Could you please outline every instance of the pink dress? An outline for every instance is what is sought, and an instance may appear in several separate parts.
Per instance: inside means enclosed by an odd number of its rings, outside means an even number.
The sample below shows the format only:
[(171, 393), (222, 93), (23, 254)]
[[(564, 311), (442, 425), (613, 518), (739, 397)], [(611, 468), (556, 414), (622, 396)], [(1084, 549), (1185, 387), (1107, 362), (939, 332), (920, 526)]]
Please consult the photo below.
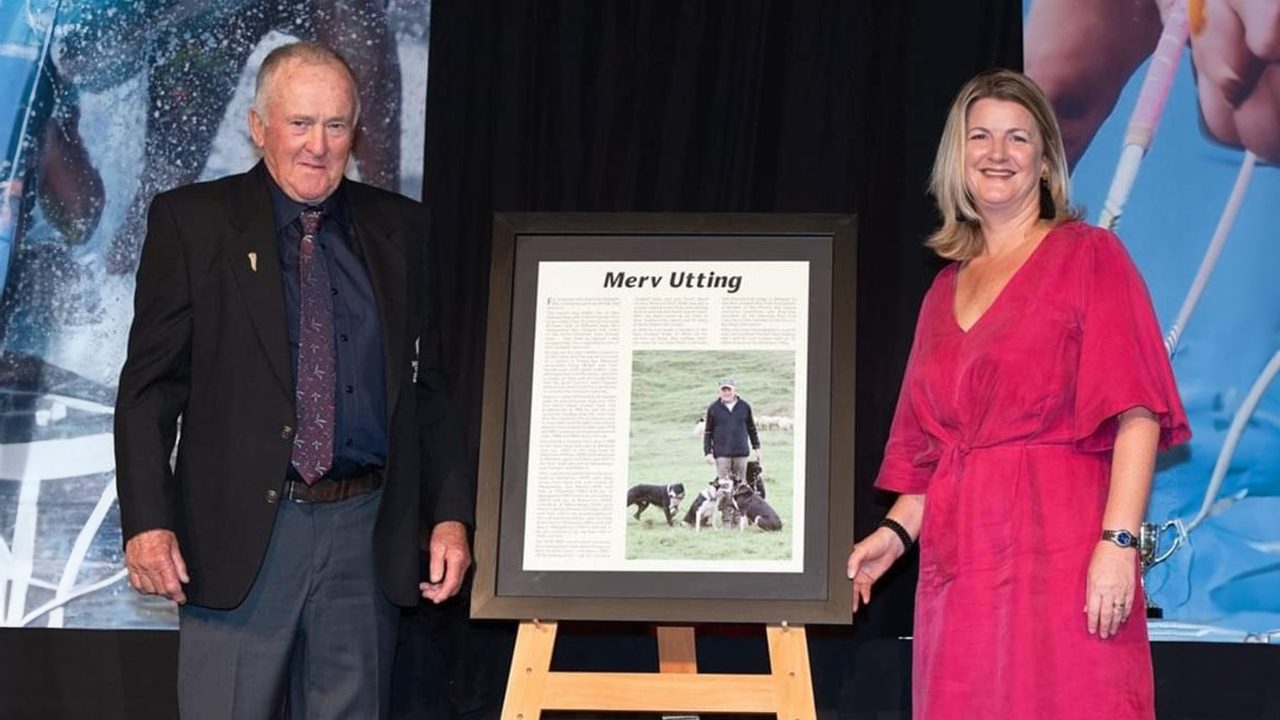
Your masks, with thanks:
[(1084, 612), (1087, 567), (1100, 534), (1118, 413), (1141, 405), (1159, 417), (1162, 450), (1191, 436), (1145, 285), (1118, 239), (1108, 232), (1074, 221), (1050, 231), (982, 317), (965, 333), (953, 318), (957, 264), (940, 272), (924, 300), (877, 487), (891, 491), (926, 495), (914, 629), (913, 686), (914, 717), (920, 720), (1154, 719), (1153, 676), (1140, 590), (1135, 615), (1107, 640), (1088, 634)]

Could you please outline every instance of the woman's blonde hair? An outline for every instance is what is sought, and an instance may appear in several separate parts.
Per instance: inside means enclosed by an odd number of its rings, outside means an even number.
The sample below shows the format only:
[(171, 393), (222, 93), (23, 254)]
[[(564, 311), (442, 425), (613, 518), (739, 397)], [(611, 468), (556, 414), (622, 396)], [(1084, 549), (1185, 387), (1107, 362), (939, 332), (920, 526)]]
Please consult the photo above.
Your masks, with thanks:
[(964, 160), (968, 112), (976, 101), (986, 98), (1015, 102), (1027, 110), (1034, 120), (1042, 140), (1046, 175), (1040, 179), (1040, 217), (1056, 224), (1080, 218), (1081, 213), (1070, 205), (1068, 169), (1062, 134), (1049, 101), (1039, 87), (1024, 74), (1002, 69), (982, 72), (964, 85), (951, 105), (944, 128), (930, 179), (930, 188), (943, 219), (943, 224), (927, 240), (925, 244), (942, 257), (952, 260), (966, 260), (981, 254), (985, 246), (979, 223), (979, 215), (971, 195), (965, 185)]

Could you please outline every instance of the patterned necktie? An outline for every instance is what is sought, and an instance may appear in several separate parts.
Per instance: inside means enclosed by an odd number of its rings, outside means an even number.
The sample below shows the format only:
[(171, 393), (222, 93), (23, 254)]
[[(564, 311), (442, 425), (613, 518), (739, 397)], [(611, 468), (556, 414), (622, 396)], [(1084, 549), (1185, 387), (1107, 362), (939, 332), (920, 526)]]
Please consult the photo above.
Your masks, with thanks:
[(336, 367), (334, 353), (332, 300), (329, 279), (323, 260), (315, 247), (323, 211), (317, 208), (309, 208), (300, 214), (303, 233), (299, 248), (300, 291), (299, 296), (299, 347), (297, 363), (296, 404), (298, 423), (292, 454), (292, 463), (305, 482), (310, 485), (318, 481), (331, 466), (334, 446)]

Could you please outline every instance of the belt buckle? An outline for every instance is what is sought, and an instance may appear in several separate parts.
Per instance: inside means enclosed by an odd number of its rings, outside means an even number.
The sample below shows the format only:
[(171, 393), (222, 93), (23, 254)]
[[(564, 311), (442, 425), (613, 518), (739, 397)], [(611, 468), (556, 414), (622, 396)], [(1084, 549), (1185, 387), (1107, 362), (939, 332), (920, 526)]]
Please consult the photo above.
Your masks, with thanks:
[(303, 488), (307, 488), (306, 484), (295, 480), (287, 480), (286, 497), (292, 502), (300, 504), (310, 504), (312, 501), (308, 499), (295, 495), (295, 490), (300, 486)]

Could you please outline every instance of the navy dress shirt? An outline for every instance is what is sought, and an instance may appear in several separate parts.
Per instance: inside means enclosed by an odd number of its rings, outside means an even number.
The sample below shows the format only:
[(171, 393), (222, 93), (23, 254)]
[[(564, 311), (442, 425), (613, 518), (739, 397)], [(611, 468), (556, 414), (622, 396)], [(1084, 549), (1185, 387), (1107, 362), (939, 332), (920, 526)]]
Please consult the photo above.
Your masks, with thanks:
[[(385, 365), (380, 319), (376, 300), (340, 185), (338, 189), (320, 205), (324, 213), (318, 239), (322, 259), (328, 272), (333, 295), (333, 321), (337, 371), (334, 463), (325, 477), (340, 479), (355, 476), (385, 465), (387, 449)], [(289, 343), (295, 385), (299, 347), (299, 244), (302, 232), (299, 214), (309, 206), (288, 198), (268, 174), (285, 296)], [(296, 480), (296, 470), (290, 465), (289, 477)]]

